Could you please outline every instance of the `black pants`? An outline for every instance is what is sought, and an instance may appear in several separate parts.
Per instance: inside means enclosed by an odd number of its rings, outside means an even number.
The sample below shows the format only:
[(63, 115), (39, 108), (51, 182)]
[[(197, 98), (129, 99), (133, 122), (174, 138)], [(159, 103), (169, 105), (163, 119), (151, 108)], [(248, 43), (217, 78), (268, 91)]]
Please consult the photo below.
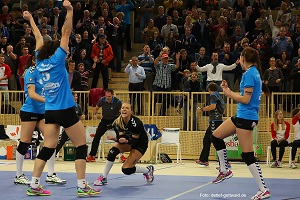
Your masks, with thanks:
[[(167, 110), (170, 106), (170, 94), (158, 94), (154, 96), (154, 109), (155, 111), (156, 104), (157, 102), (162, 103), (162, 105), (160, 111), (160, 116), (166, 116), (166, 112)], [(158, 92), (170, 92), (171, 90), (171, 88), (162, 88), (158, 86), (154, 85), (153, 86), (153, 91)]]
[(221, 125), (223, 121), (214, 121), (210, 122), (205, 134), (204, 138), (203, 139), (203, 148), (200, 155), (199, 160), (203, 162), (208, 162), (209, 152), (210, 154), (211, 140), (211, 136), (214, 130), (215, 130)]
[(58, 142), (56, 149), (56, 156), (57, 154), (61, 149), (65, 143), (69, 140), (69, 138), (66, 133), (64, 129), (63, 131)]
[(131, 50), (131, 45), (130, 30), (131, 24), (127, 24), (126, 26), (125, 35), (126, 49), (127, 52), (130, 52)]
[(108, 125), (110, 125), (112, 124), (114, 120), (105, 119), (101, 119), (100, 123), (99, 124), (93, 140), (92, 143), (91, 150), (89, 154), (91, 156), (95, 156), (97, 152), (99, 145), (101, 137), (103, 136), (108, 129)]
[(300, 145), (300, 140), (294, 140), (292, 144), (292, 156), (291, 154), (292, 158), (291, 156), (292, 160), (293, 161), (294, 161), (296, 156), (297, 150), (298, 147), (299, 149)]
[(92, 82), (91, 89), (98, 87), (97, 86), (98, 81), (100, 72), (101, 72), (103, 81), (103, 88), (106, 90), (108, 88), (109, 78), (108, 70), (108, 66), (103, 66), (105, 65), (100, 62), (96, 64), (96, 67), (93, 72), (93, 78)]
[(274, 161), (276, 161), (276, 147), (279, 147), (280, 148), (279, 153), (279, 157), (278, 161), (281, 161), (283, 157), (285, 151), (285, 147), (289, 146), (288, 145), (288, 141), (284, 140), (285, 141), (282, 141), (278, 144), (276, 140), (272, 140), (271, 143), (271, 150), (272, 156)]
[[(137, 112), (134, 114), (138, 115), (142, 115), (143, 108), (142, 103), (142, 94), (140, 93), (130, 93), (130, 102), (133, 108), (133, 112), (135, 109), (135, 100), (137, 104)], [(139, 83), (129, 83), (129, 91), (143, 91), (144, 89), (143, 82)]]

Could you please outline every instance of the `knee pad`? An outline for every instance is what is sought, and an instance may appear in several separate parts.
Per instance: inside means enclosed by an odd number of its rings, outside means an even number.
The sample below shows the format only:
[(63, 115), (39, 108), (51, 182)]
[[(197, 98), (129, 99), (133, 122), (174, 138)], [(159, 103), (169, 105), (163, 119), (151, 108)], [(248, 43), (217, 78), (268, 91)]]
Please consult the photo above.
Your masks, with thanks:
[(107, 160), (113, 162), (114, 162), (116, 157), (120, 152), (120, 150), (118, 148), (114, 147), (112, 147), (109, 151), (108, 155), (107, 156)]
[(18, 144), (17, 150), (21, 155), (25, 155), (27, 153), (28, 149), (28, 148), (30, 145), (30, 143), (25, 143), (21, 141), (20, 140), (19, 146)]
[(131, 168), (122, 168), (122, 172), (126, 175), (130, 175), (135, 173), (136, 171), (136, 167), (135, 166)]
[(242, 152), (241, 156), (244, 161), (247, 165), (248, 166), (256, 162), (257, 162), (257, 160), (255, 156), (254, 157), (254, 152), (248, 152), (246, 153)]
[(48, 159), (49, 160), (54, 153), (55, 152), (55, 148), (53, 148), (43, 147), (39, 154), (38, 154), (37, 158), (38, 158), (45, 161), (46, 163)]
[(213, 135), (211, 135), (211, 140), (214, 146), (217, 151), (224, 149), (226, 149), (226, 146), (224, 140), (222, 139), (217, 138)]
[(88, 146), (86, 145), (83, 145), (76, 147), (76, 158), (74, 159), (78, 160), (76, 159), (81, 159), (85, 160), (87, 156), (87, 152)]

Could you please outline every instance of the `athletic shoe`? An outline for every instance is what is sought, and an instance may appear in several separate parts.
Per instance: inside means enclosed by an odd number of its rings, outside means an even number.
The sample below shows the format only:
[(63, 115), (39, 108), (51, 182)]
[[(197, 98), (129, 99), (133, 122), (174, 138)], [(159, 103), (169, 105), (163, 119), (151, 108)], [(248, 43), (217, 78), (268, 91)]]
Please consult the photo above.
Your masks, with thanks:
[(94, 196), (98, 195), (103, 191), (100, 188), (96, 189), (94, 189), (88, 185), (87, 184), (85, 188), (79, 188), (78, 186), (77, 191), (77, 195), (80, 196)]
[(200, 165), (207, 166), (209, 166), (209, 162), (205, 162), (198, 160), (195, 161), (195, 162)]
[(282, 163), (283, 162), (279, 161), (277, 163), (277, 168), (282, 168)]
[(127, 158), (122, 154), (121, 158), (120, 156), (120, 160), (123, 164), (125, 162)]
[[(229, 169), (233, 168), (232, 167), (229, 161), (227, 164), (227, 168)], [(220, 166), (219, 166), (215, 168), (218, 169), (216, 170), (220, 171)]]
[(43, 189), (41, 185), (40, 185), (36, 188), (28, 187), (26, 190), (26, 194), (29, 196), (49, 196), (51, 195), (51, 191)]
[(147, 180), (145, 181), (149, 184), (153, 182), (154, 178), (154, 173), (153, 175), (154, 171), (154, 167), (151, 165), (146, 168), (149, 170), (148, 173), (143, 174), (145, 179)]
[(289, 167), (293, 169), (295, 169), (299, 167), (295, 164), (294, 160), (292, 163), (291, 161), (291, 165)]
[(233, 175), (232, 171), (228, 170), (227, 172), (220, 172), (216, 179), (211, 182), (216, 184), (222, 182), (223, 180), (231, 178)]
[(278, 164), (277, 161), (275, 161), (271, 164), (271, 168), (276, 168)]
[(30, 180), (23, 174), (18, 177), (16, 176), (14, 180), (14, 184), (26, 185), (30, 185)]
[(66, 184), (66, 180), (63, 180), (59, 178), (56, 174), (56, 172), (55, 174), (54, 172), (52, 176), (47, 175), (46, 180), (45, 179), (46, 183), (57, 184)]
[(250, 199), (253, 200), (258, 200), (270, 198), (271, 195), (269, 189), (267, 188), (263, 191), (259, 190), (256, 195), (255, 195)]
[(96, 156), (92, 156), (90, 155), (86, 158), (86, 162), (96, 162), (95, 157)]
[(99, 176), (95, 182), (94, 181), (94, 186), (100, 186), (108, 184), (107, 183), (107, 178), (102, 177), (104, 176)]

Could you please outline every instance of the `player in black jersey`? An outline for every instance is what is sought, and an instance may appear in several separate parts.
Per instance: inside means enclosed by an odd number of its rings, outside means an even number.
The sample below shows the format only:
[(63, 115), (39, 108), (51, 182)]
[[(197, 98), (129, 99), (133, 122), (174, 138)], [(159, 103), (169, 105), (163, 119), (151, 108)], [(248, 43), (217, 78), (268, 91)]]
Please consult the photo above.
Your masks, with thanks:
[(136, 166), (136, 164), (144, 154), (148, 147), (148, 135), (141, 120), (137, 117), (132, 115), (132, 108), (131, 104), (127, 103), (123, 103), (121, 109), (121, 113), (119, 117), (113, 122), (112, 126), (116, 133), (116, 137), (109, 135), (106, 137), (110, 140), (113, 140), (117, 142), (109, 151), (106, 163), (103, 174), (94, 182), (94, 186), (98, 186), (107, 184), (107, 176), (114, 163), (116, 157), (119, 153), (130, 152), (128, 157), (122, 167), (122, 171), (124, 174), (129, 175), (136, 173), (143, 173), (144, 177), (148, 183), (152, 183), (154, 178), (153, 173), (155, 168), (151, 165), (145, 168), (143, 167)]

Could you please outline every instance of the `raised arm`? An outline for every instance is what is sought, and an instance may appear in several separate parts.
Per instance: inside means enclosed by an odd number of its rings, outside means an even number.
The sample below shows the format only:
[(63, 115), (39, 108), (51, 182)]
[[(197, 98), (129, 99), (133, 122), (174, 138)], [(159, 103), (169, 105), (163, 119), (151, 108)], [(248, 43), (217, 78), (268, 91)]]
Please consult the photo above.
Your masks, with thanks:
[(43, 44), (43, 38), (37, 26), (34, 21), (33, 17), (32, 16), (29, 11), (24, 11), (23, 14), (23, 18), (29, 21), (32, 28), (33, 33), (35, 37), (36, 43), (36, 45), (35, 50), (39, 49)]
[(67, 13), (64, 24), (62, 28), (61, 39), (60, 45), (67, 53), (68, 51), (69, 37), (70, 37), (72, 30), (73, 12), (73, 8), (70, 2), (71, 1), (66, 0), (64, 1), (63, 2), (63, 6), (66, 8), (67, 12)]

